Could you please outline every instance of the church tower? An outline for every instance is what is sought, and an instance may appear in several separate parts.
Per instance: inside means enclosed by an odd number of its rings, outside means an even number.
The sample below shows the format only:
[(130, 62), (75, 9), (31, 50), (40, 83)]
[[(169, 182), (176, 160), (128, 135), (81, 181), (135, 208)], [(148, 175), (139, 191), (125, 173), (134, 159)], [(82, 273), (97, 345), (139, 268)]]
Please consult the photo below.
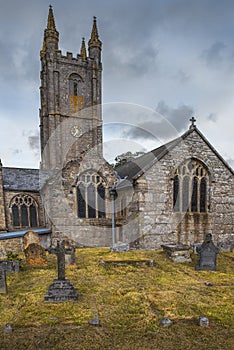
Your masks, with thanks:
[[(86, 50), (85, 39), (82, 39), (80, 51), (75, 57), (69, 51), (64, 57), (59, 49), (59, 34), (56, 28), (52, 6), (50, 6), (48, 17), (47, 26), (44, 32), (44, 39), (42, 49), (40, 53), (41, 61), (41, 85), (40, 89), (41, 95), (40, 122), (41, 147), (42, 161), (42, 167), (50, 169), (63, 166), (66, 157), (66, 162), (74, 159), (87, 148), (97, 148), (100, 156), (102, 156), (102, 112), (101, 108), (102, 98), (102, 71), (101, 54), (102, 42), (100, 41), (97, 28), (96, 17), (93, 18), (93, 25), (90, 39), (88, 43), (88, 55)], [(73, 147), (67, 152), (66, 144), (73, 143)], [(75, 141), (70, 141), (72, 137)]]

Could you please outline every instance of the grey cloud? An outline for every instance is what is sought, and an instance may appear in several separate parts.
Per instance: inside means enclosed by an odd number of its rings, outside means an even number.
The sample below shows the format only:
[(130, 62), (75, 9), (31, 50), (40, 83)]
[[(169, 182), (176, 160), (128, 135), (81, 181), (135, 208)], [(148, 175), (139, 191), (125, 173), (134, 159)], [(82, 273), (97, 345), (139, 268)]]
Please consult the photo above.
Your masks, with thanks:
[(216, 114), (215, 113), (211, 113), (207, 116), (207, 120), (214, 122), (217, 121), (218, 118)]
[(178, 70), (174, 77), (174, 79), (178, 81), (182, 84), (184, 84), (188, 82), (190, 80), (191, 76), (183, 71), (181, 68), (180, 70)]
[(201, 58), (205, 61), (207, 65), (215, 66), (215, 67), (219, 65), (219, 64), (223, 62), (225, 56), (225, 49), (228, 47), (222, 42), (218, 41), (218, 42), (213, 43), (209, 48), (204, 50), (201, 55)]
[(161, 140), (173, 137), (178, 137), (180, 133), (189, 122), (190, 117), (195, 113), (192, 107), (187, 105), (182, 105), (175, 108), (168, 106), (164, 101), (160, 101), (157, 106), (156, 110), (157, 114), (153, 119), (138, 123), (136, 126), (128, 126), (127, 130), (123, 131), (123, 136), (130, 138), (156, 140)]
[(158, 50), (151, 45), (144, 46), (139, 48), (134, 48), (130, 51), (125, 42), (120, 51), (115, 49), (117, 48), (111, 47), (105, 60), (106, 71), (105, 72), (106, 75), (113, 74), (120, 74), (125, 77), (136, 77), (138, 78), (153, 70), (155, 72), (157, 65)]
[(24, 130), (22, 133), (23, 136), (27, 138), (27, 141), (30, 148), (33, 152), (34, 156), (38, 158), (39, 154), (40, 145), (39, 140), (39, 131), (37, 130), (31, 131), (33, 130), (27, 131)]
[(20, 149), (15, 149), (11, 152), (15, 155), (18, 155), (22, 153), (22, 150)]
[(159, 113), (164, 117), (175, 127), (177, 131), (180, 131), (184, 129), (185, 125), (187, 125), (189, 120), (194, 114), (194, 110), (192, 106), (186, 105), (181, 105), (175, 108), (176, 107), (171, 107), (164, 102), (163, 100), (158, 103), (156, 110)]

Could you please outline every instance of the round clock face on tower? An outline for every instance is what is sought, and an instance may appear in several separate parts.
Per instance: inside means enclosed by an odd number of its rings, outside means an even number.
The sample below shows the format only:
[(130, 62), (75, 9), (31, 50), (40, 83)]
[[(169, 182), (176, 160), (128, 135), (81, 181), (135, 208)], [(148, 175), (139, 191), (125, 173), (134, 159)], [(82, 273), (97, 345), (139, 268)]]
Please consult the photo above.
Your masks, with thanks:
[(71, 128), (71, 135), (77, 138), (81, 136), (82, 135), (82, 131), (81, 128), (75, 125)]

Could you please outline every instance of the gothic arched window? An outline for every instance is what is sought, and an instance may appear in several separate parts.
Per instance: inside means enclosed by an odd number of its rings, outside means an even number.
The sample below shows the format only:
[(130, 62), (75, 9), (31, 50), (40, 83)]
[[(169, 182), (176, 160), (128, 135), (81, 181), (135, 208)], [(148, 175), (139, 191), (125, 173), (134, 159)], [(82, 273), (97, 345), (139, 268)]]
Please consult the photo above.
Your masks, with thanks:
[(173, 207), (175, 212), (207, 212), (208, 205), (207, 200), (208, 196), (207, 196), (209, 176), (207, 168), (199, 161), (195, 159), (189, 159), (180, 165), (176, 170), (174, 174), (173, 185)]
[(76, 74), (71, 74), (69, 78), (69, 95), (80, 96), (82, 96), (82, 80), (80, 76)]
[(34, 198), (29, 195), (16, 195), (11, 201), (10, 207), (12, 215), (12, 221), (13, 227), (17, 227), (21, 228), (28, 227), (38, 227), (38, 205)]
[(69, 78), (69, 91), (70, 105), (72, 108), (74, 113), (82, 109), (83, 103), (82, 80), (80, 76), (76, 74), (71, 74)]
[(105, 188), (103, 185), (103, 181), (101, 177), (96, 173), (92, 171), (88, 171), (79, 176), (77, 184), (77, 205), (78, 209), (77, 213), (79, 218), (104, 218), (106, 214), (105, 213)]

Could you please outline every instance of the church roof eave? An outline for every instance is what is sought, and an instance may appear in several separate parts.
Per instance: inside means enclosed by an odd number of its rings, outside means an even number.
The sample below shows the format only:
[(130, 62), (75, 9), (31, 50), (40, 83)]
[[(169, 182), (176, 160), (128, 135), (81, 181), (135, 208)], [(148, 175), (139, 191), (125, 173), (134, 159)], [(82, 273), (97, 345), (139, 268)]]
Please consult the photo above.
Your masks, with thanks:
[(151, 167), (158, 161), (162, 159), (168, 152), (176, 147), (181, 141), (186, 139), (191, 133), (196, 132), (219, 159), (231, 173), (234, 176), (234, 171), (229, 165), (215, 149), (200, 131), (196, 126), (194, 126), (188, 130), (183, 134), (180, 137), (176, 138), (169, 142), (135, 159), (130, 161), (116, 169), (117, 173), (122, 177), (126, 177), (127, 175), (128, 180), (133, 182), (141, 176)]

